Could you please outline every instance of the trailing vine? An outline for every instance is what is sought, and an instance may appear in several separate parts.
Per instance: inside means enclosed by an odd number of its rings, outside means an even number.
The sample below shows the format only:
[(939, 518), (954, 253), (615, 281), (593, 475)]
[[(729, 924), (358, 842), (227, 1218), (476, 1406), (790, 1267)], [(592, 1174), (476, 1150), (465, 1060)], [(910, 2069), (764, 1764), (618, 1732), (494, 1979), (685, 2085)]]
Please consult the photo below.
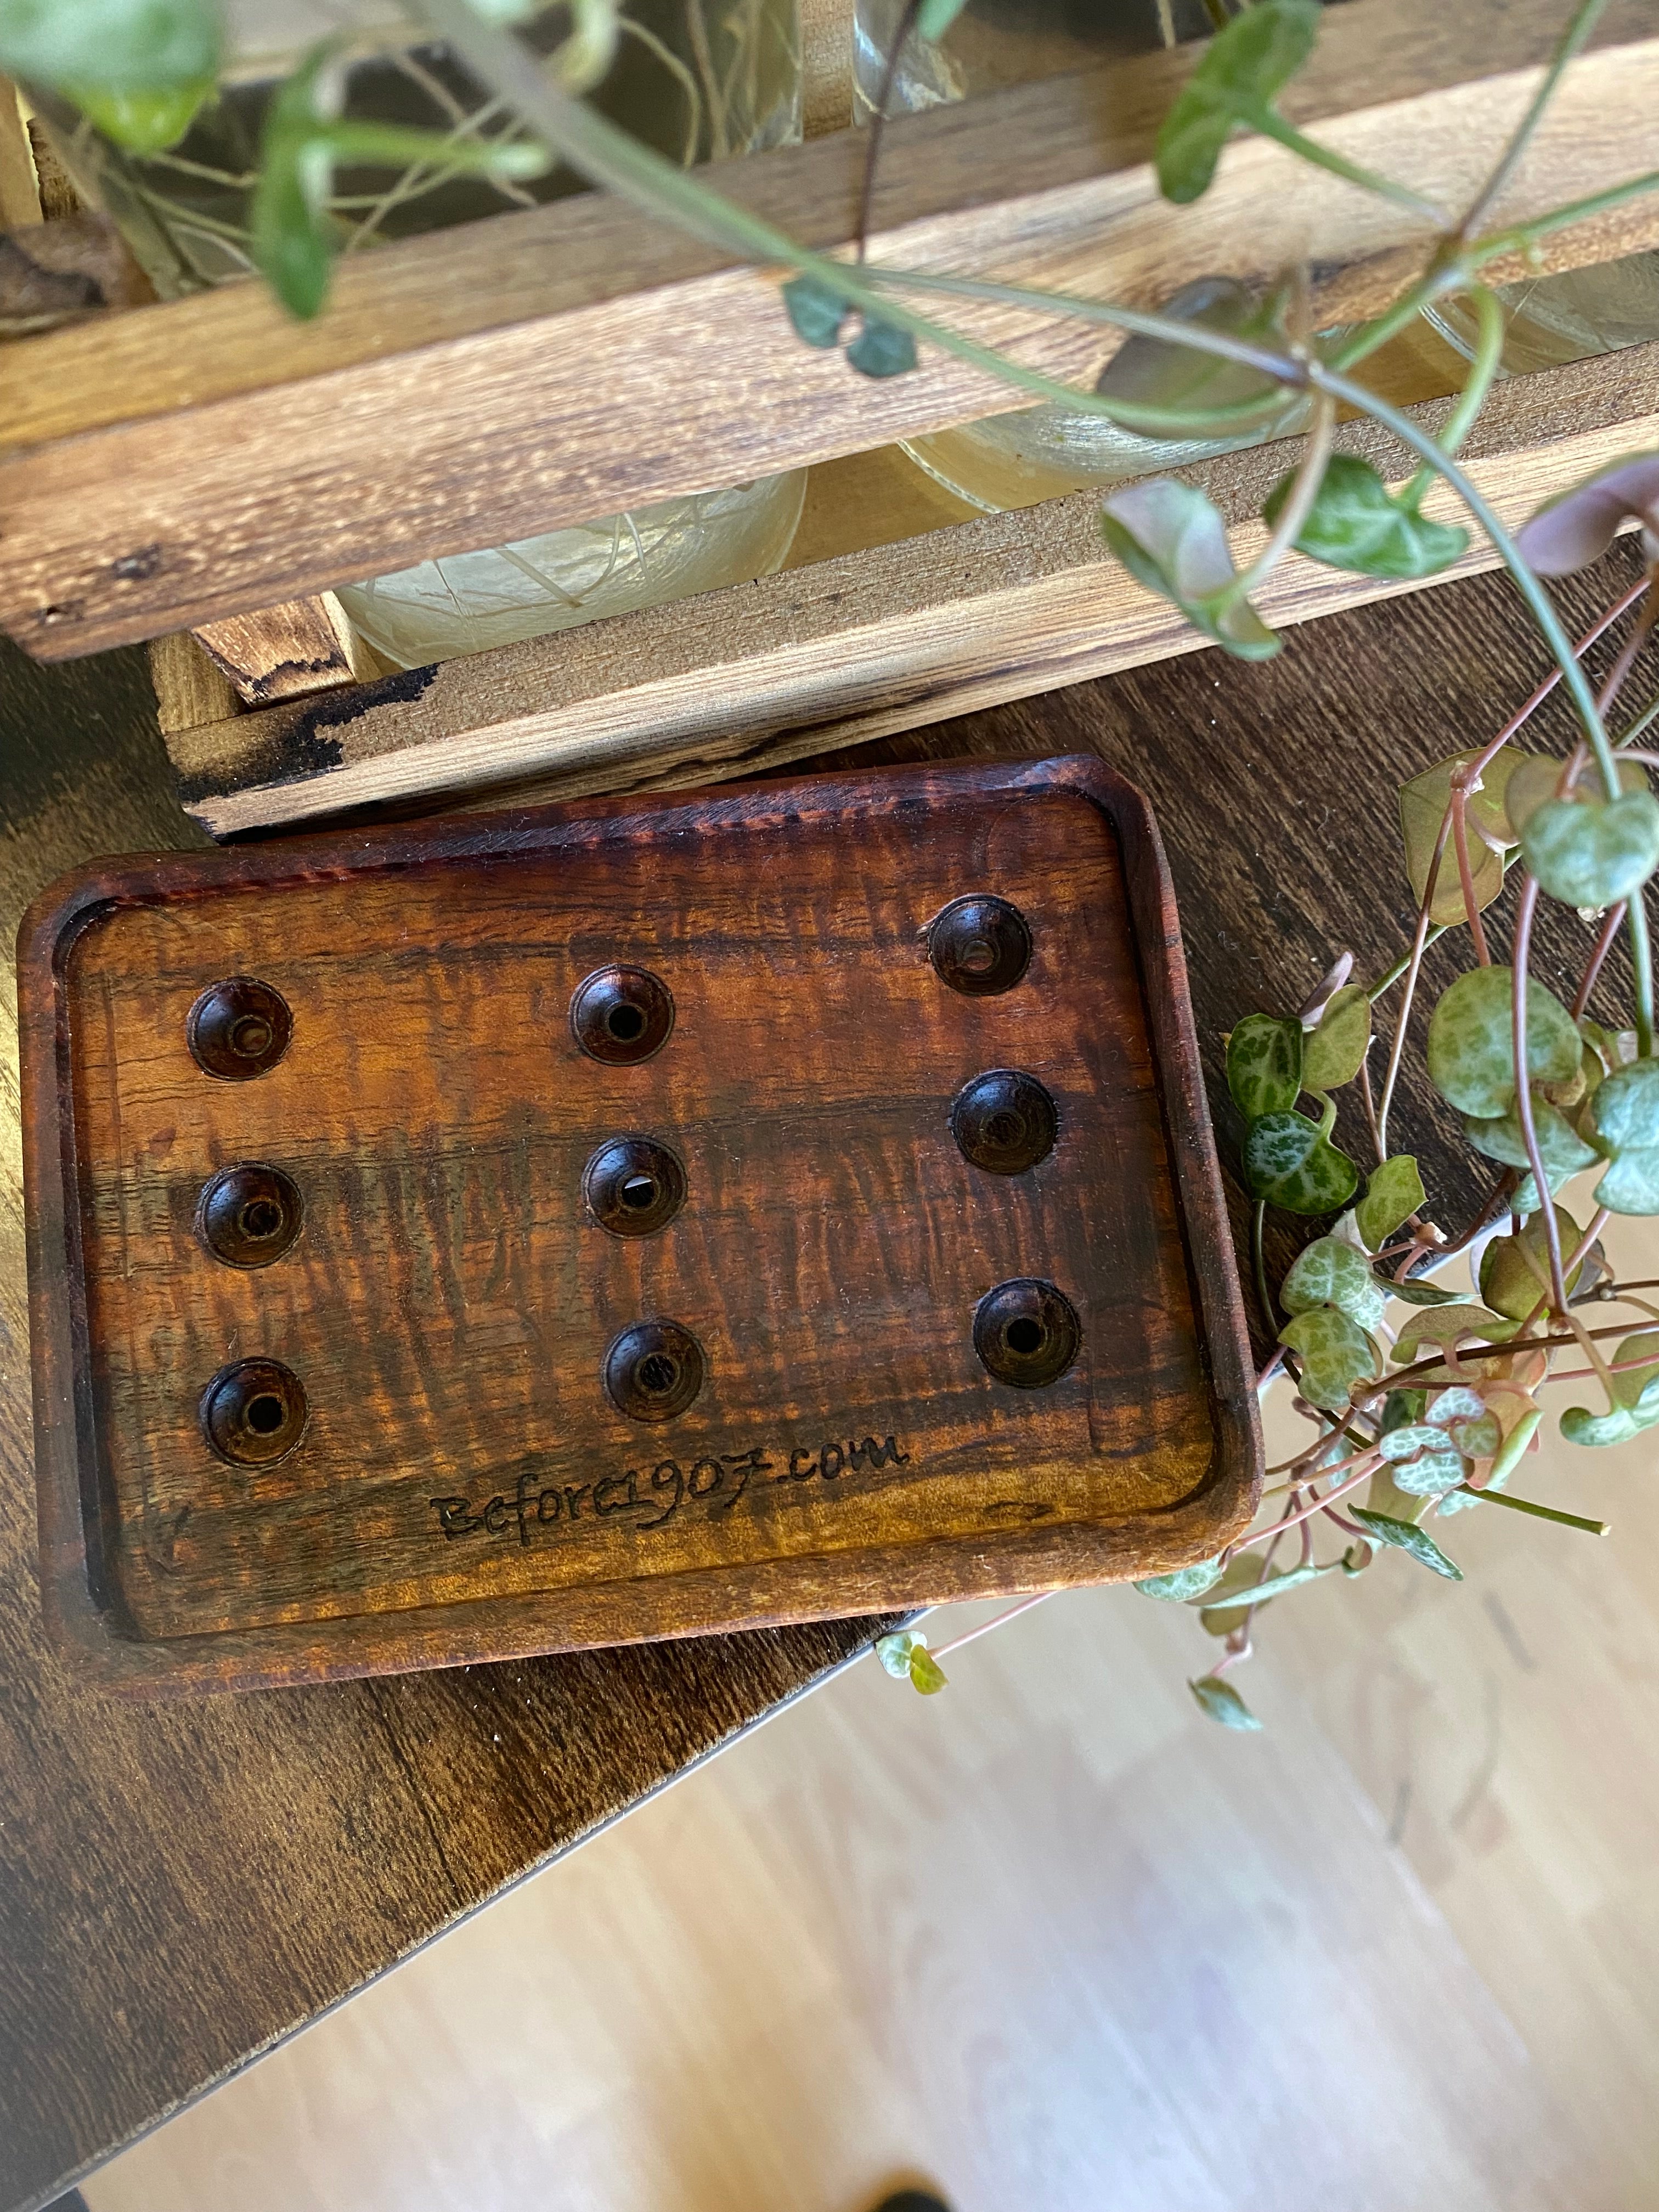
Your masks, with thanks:
[[(1310, 422), (1299, 460), (1263, 503), (1261, 549), (1241, 573), (1223, 517), (1201, 489), (1172, 475), (1128, 484), (1102, 501), (1103, 539), (1134, 577), (1231, 654), (1261, 659), (1281, 649), (1255, 599), (1264, 580), (1292, 556), (1371, 577), (1414, 581), (1446, 569), (1480, 531), (1513, 579), (1556, 664), (1549, 682), (1488, 741), (1412, 778), (1401, 791), (1403, 862), (1419, 909), (1411, 942), (1384, 975), (1358, 982), (1346, 955), (1302, 1009), (1244, 1013), (1228, 1039), (1226, 1082), (1245, 1127), (1239, 1170), (1255, 1207), (1249, 1275), (1277, 1349), (1261, 1382), (1285, 1374), (1313, 1433), (1268, 1476), (1261, 1519), (1219, 1555), (1139, 1584), (1146, 1595), (1192, 1607), (1223, 1649), (1191, 1687), (1206, 1712), (1235, 1729), (1257, 1725), (1233, 1680), (1265, 1606), (1316, 1580), (1353, 1577), (1389, 1552), (1456, 1579), (1439, 1523), (1482, 1503), (1582, 1530), (1602, 1524), (1510, 1493), (1546, 1417), (1546, 1389), (1584, 1385), (1558, 1425), (1569, 1442), (1603, 1447), (1659, 1425), (1659, 1305), (1609, 1274), (1599, 1236), (1611, 1216), (1659, 1213), (1659, 1081), (1645, 890), (1659, 865), (1659, 805), (1647, 785), (1659, 702), (1608, 728), (1659, 607), (1659, 454), (1634, 456), (1565, 494), (1512, 536), (1456, 459), (1500, 366), (1505, 315), (1486, 271), (1659, 185), (1656, 170), (1522, 222), (1503, 223), (1500, 206), (1564, 74), (1592, 33), (1605, 0), (1578, 0), (1528, 108), (1482, 186), (1461, 212), (1357, 165), (1287, 121), (1277, 104), (1319, 36), (1318, 0), (1261, 0), (1226, 13), (1162, 125), (1155, 154), (1158, 186), (1177, 205), (1202, 198), (1236, 132), (1262, 134), (1334, 178), (1407, 210), (1426, 233), (1420, 273), (1388, 311), (1332, 337), (1312, 331), (1297, 271), (1244, 316), (1147, 309), (871, 260), (863, 233), (846, 256), (815, 252), (631, 137), (583, 100), (617, 45), (621, 0), (568, 0), (567, 39), (544, 61), (513, 29), (536, 9), (508, 0), (408, 0), (411, 19), (448, 46), (513, 121), (499, 137), (382, 131), (341, 118), (337, 46), (314, 50), (270, 104), (253, 220), (254, 258), (296, 314), (319, 310), (340, 241), (327, 210), (333, 164), (417, 161), (522, 178), (560, 160), (592, 183), (780, 276), (781, 306), (800, 338), (870, 378), (918, 374), (933, 350), (999, 377), (1016, 402), (1054, 401), (1146, 436), (1200, 438), (1267, 422), (1298, 396)], [(101, 131), (143, 151), (174, 143), (216, 80), (223, 30), (216, 0), (0, 0), (0, 65), (73, 101)], [(1358, 373), (1424, 309), (1456, 295), (1469, 303), (1477, 334), (1466, 383), (1437, 436), (1386, 402)], [(1001, 356), (940, 319), (953, 301), (996, 301), (1100, 326), (1128, 342), (1095, 387), (1081, 390)], [(1389, 1150), (1390, 1113), (1419, 1013), (1426, 1078), (1459, 1118), (1470, 1151), (1468, 1186), (1431, 1200), (1414, 1157)], [(1585, 640), (1568, 638), (1544, 580), (1586, 567), (1632, 521), (1642, 530), (1647, 574)], [(1545, 899), (1585, 916), (1589, 939), (1571, 1006), (1529, 972), (1534, 921)], [(1393, 491), (1374, 464), (1331, 445), (1339, 409), (1369, 417), (1413, 455), (1415, 473)], [(1564, 757), (1519, 750), (1531, 714), (1557, 684), (1571, 700), (1579, 734)], [(1633, 978), (1627, 1023), (1607, 1027), (1587, 1012), (1611, 947), (1624, 939)], [(1267, 1274), (1265, 1224), (1271, 1212), (1322, 1226), (1275, 1286)], [(881, 1643), (882, 1663), (931, 1692), (945, 1679), (918, 1630)], [(1424, 952), (1450, 932), (1468, 953), (1464, 969), (1425, 1011)], [(1356, 1089), (1373, 1155), (1363, 1166), (1336, 1143), (1337, 1094)], [(964, 0), (914, 0), (899, 37), (940, 38)], [(1581, 658), (1595, 635), (1621, 621), (1627, 635), (1598, 694)], [(1493, 961), (1485, 917), (1501, 898), (1512, 908), (1511, 960)], [(1599, 1176), (1582, 1222), (1559, 1200), (1569, 1179)], [(1437, 483), (1461, 504), (1468, 526), (1424, 514)], [(1439, 1279), (1474, 1261), (1467, 1291)]]

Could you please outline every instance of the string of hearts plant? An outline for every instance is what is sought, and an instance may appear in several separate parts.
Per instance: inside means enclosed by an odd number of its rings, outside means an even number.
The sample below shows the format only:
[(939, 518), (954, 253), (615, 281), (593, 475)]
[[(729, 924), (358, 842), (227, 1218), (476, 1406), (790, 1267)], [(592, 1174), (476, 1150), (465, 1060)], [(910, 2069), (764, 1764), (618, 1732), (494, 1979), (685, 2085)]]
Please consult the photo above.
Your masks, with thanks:
[[(1424, 1523), (1486, 1502), (1585, 1530), (1603, 1524), (1516, 1498), (1505, 1490), (1543, 1423), (1545, 1387), (1583, 1383), (1595, 1401), (1559, 1415), (1570, 1442), (1606, 1446), (1659, 1423), (1659, 1306), (1609, 1276), (1598, 1239), (1609, 1215), (1659, 1213), (1659, 1077), (1645, 889), (1659, 864), (1659, 805), (1645, 782), (1659, 702), (1609, 732), (1625, 682), (1659, 612), (1659, 454), (1633, 457), (1566, 494), (1513, 538), (1455, 460), (1500, 367), (1505, 314), (1483, 270), (1659, 185), (1656, 170), (1517, 225), (1492, 222), (1565, 71), (1591, 34), (1606, 0), (1578, 0), (1523, 118), (1471, 205), (1454, 214), (1296, 131), (1275, 105), (1316, 41), (1319, 0), (1259, 0), (1228, 13), (1164, 122), (1156, 152), (1160, 189), (1177, 204), (1202, 197), (1234, 132), (1261, 132), (1344, 183), (1410, 209), (1430, 234), (1420, 276), (1385, 313), (1333, 336), (1313, 332), (1297, 272), (1263, 301), (1164, 313), (1018, 287), (812, 252), (634, 139), (582, 100), (616, 46), (620, 0), (568, 0), (568, 38), (545, 63), (514, 33), (522, 0), (409, 0), (410, 13), (496, 96), (501, 135), (395, 133), (376, 147), (339, 116), (339, 44), (309, 55), (272, 103), (253, 207), (255, 258), (296, 313), (319, 310), (339, 241), (328, 210), (335, 162), (416, 162), (523, 176), (552, 160), (781, 277), (782, 303), (800, 337), (872, 378), (919, 372), (921, 347), (969, 361), (1018, 392), (1153, 436), (1227, 435), (1278, 417), (1289, 394), (1305, 399), (1310, 423), (1299, 463), (1264, 503), (1265, 544), (1240, 573), (1220, 514), (1200, 489), (1174, 476), (1134, 483), (1103, 501), (1105, 542), (1137, 578), (1232, 654), (1259, 659), (1280, 648), (1251, 595), (1290, 556), (1393, 580), (1431, 576), (1462, 554), (1468, 531), (1423, 512), (1433, 484), (1449, 486), (1516, 582), (1556, 663), (1551, 679), (1490, 741), (1411, 780), (1400, 794), (1406, 866), (1419, 906), (1413, 941), (1386, 975), (1358, 984), (1346, 955), (1299, 1012), (1246, 1014), (1229, 1038), (1226, 1079), (1246, 1128), (1240, 1169), (1255, 1204), (1251, 1272), (1279, 1346), (1262, 1382), (1284, 1368), (1315, 1434), (1269, 1477), (1261, 1521), (1223, 1555), (1138, 1585), (1152, 1597), (1194, 1606), (1224, 1650), (1191, 1688), (1206, 1712), (1231, 1728), (1258, 1725), (1231, 1680), (1265, 1605), (1316, 1579), (1356, 1577), (1391, 1550), (1453, 1579), (1461, 1574)], [(106, 131), (148, 151), (176, 141), (216, 78), (222, 27), (215, 0), (0, 0), (0, 64), (75, 101)], [(1389, 1126), (1432, 939), (1462, 931), (1471, 962), (1430, 1008), (1423, 1048), (1430, 1081), (1462, 1118), (1477, 1194), (1445, 1194), (1437, 1221), (1413, 1158), (1389, 1151)], [(1354, 374), (1426, 307), (1456, 295), (1470, 305), (1477, 334), (1468, 380), (1437, 436), (1386, 403)], [(1094, 323), (1122, 340), (1096, 388), (1082, 392), (1006, 359), (909, 302), (990, 300)], [(1648, 574), (1575, 647), (1541, 580), (1588, 566), (1632, 520), (1643, 528)], [(1528, 972), (1535, 917), (1545, 897), (1585, 915), (1589, 941), (1571, 1007)], [(1382, 425), (1416, 458), (1416, 474), (1395, 493), (1370, 462), (1331, 449), (1339, 406)], [(1581, 732), (1565, 758), (1518, 751), (1516, 741), (1544, 696), (1564, 685)], [(1621, 935), (1634, 977), (1629, 1024), (1612, 1030), (1588, 1018), (1591, 991)], [(1266, 1271), (1267, 1210), (1334, 1224), (1304, 1247), (1274, 1292)], [(939, 1657), (913, 1629), (880, 1643), (882, 1663), (927, 1692), (944, 1686)], [(1366, 1176), (1334, 1142), (1336, 1091), (1357, 1085), (1376, 1158)], [(896, 43), (943, 35), (965, 0), (910, 0)], [(1628, 631), (1598, 696), (1581, 662), (1586, 647), (1620, 620)], [(1514, 902), (1511, 960), (1492, 961), (1482, 915), (1501, 896)], [(1477, 1259), (1478, 1299), (1428, 1279), (1462, 1255)], [(1568, 1178), (1601, 1173), (1583, 1223), (1556, 1201)]]

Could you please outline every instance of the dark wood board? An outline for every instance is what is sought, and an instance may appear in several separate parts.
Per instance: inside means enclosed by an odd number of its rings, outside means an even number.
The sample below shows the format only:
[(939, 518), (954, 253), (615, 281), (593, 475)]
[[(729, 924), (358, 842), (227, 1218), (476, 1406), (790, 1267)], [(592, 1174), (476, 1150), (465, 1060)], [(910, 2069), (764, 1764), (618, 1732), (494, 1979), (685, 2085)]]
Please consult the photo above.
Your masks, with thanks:
[[(592, 803), (81, 871), (36, 902), (19, 954), (44, 1580), (54, 1623), (105, 1678), (138, 1689), (259, 1687), (1158, 1573), (1214, 1553), (1252, 1513), (1259, 1455), (1253, 1382), (1163, 857), (1139, 797), (1089, 755), (1076, 760), (832, 778), (635, 807)], [(1016, 1174), (975, 1164), (951, 1133), (957, 1094), (996, 1070), (1020, 1070), (1058, 1134)], [(977, 1349), (986, 1301), (1033, 1279), (1060, 1286), (1059, 1328), (1081, 1330), (1062, 1373), (998, 1375)], [(631, 1134), (658, 1145), (681, 1203), (648, 1234), (611, 1234), (597, 1217), (583, 1168)], [(936, 916), (988, 894), (1011, 902), (1024, 956), (999, 990), (953, 988)], [(672, 998), (661, 1042), (584, 1048), (571, 1009), (613, 963)], [(702, 1385), (684, 1406), (605, 1389), (615, 1346), (641, 1325), (687, 1330)], [(292, 1032), (254, 1068), (189, 1039), (193, 1007), (226, 980)], [(202, 1194), (250, 1163), (276, 1229), (211, 1249)], [(271, 1433), (210, 1440), (213, 1394), (249, 1359)]]
[[(264, 2050), (863, 1650), (872, 1623), (830, 1624), (233, 1698), (140, 1705), (89, 1688), (46, 1645), (37, 1579), (21, 1199), (9, 1135), (0, 1188), (0, 2209), (23, 2212)], [(964, 755), (1010, 757), (1094, 748), (1152, 796), (1170, 859), (1224, 1174), (1237, 1140), (1218, 1076), (1220, 1036), (1243, 1007), (1296, 1005), (1336, 944), (1380, 969), (1398, 950), (1408, 895), (1392, 872), (1391, 781), (1494, 729), (1547, 665), (1527, 617), (1502, 578), (1486, 577), (1342, 615), (1292, 638), (1279, 662), (1245, 669), (1210, 651), (869, 748), (826, 767)], [(9, 930), (30, 896), (72, 864), (137, 845), (204, 845), (176, 808), (137, 653), (44, 670), (0, 644), (0, 898)], [(1431, 1190), (1451, 1190), (1452, 1137), (1413, 1076), (1400, 1109), (1400, 1137), (1420, 1149)], [(1559, 594), (1567, 619), (1582, 628), (1635, 574), (1628, 545)], [(1564, 968), (1578, 927), (1568, 918), (1542, 947), (1546, 975)], [(1636, 696), (1654, 688), (1651, 657)]]

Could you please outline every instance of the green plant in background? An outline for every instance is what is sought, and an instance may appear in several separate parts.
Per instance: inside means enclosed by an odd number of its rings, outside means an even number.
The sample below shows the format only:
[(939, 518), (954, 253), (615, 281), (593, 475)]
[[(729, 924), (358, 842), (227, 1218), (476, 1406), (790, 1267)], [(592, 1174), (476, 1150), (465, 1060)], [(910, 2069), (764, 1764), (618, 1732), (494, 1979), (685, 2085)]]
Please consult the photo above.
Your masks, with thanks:
[[(1549, 646), (1556, 672), (1491, 740), (1408, 781), (1400, 793), (1403, 865), (1419, 908), (1411, 947), (1386, 974), (1362, 986), (1346, 956), (1298, 1013), (1245, 1015), (1228, 1039), (1226, 1081), (1243, 1127), (1240, 1170), (1255, 1205), (1251, 1273), (1275, 1353), (1315, 1431), (1308, 1446), (1270, 1473), (1262, 1520), (1219, 1557), (1139, 1584), (1149, 1597), (1192, 1607), (1223, 1650), (1192, 1691), (1206, 1714), (1236, 1729), (1257, 1725), (1227, 1673), (1249, 1655), (1256, 1614), (1298, 1587), (1363, 1573), (1387, 1550), (1454, 1580), (1460, 1571), (1425, 1524), (1486, 1502), (1583, 1530), (1603, 1524), (1510, 1495), (1505, 1488), (1540, 1429), (1544, 1387), (1583, 1382), (1595, 1401), (1561, 1414), (1569, 1441), (1601, 1446), (1659, 1424), (1659, 1308), (1609, 1277), (1598, 1237), (1610, 1214), (1659, 1213), (1659, 1090), (1645, 889), (1659, 863), (1659, 805), (1646, 786), (1659, 701), (1610, 732), (1622, 690), (1659, 611), (1659, 454), (1632, 457), (1553, 502), (1512, 537), (1455, 461), (1499, 367), (1504, 313), (1483, 270), (1659, 185), (1656, 170), (1520, 224), (1489, 225), (1559, 83), (1606, 4), (1581, 0), (1510, 143), (1469, 207), (1453, 214), (1297, 131), (1275, 106), (1318, 38), (1318, 0), (1261, 0), (1227, 13), (1165, 119), (1156, 149), (1160, 189), (1183, 205), (1203, 197), (1235, 131), (1259, 132), (1342, 181), (1410, 210), (1428, 234), (1420, 276), (1386, 313), (1333, 337), (1316, 336), (1297, 272), (1236, 326), (931, 271), (812, 252), (632, 137), (582, 100), (617, 45), (620, 0), (569, 0), (566, 41), (544, 63), (512, 27), (540, 9), (500, 0), (408, 0), (411, 21), (442, 42), (517, 122), (517, 137), (483, 143), (343, 125), (332, 92), (336, 46), (313, 52), (270, 106), (256, 202), (255, 258), (295, 313), (319, 309), (339, 240), (325, 210), (334, 161), (447, 163), (522, 176), (553, 161), (781, 277), (782, 305), (799, 337), (872, 378), (916, 373), (931, 349), (974, 364), (1020, 394), (1102, 415), (1139, 434), (1192, 439), (1267, 421), (1294, 395), (1310, 406), (1301, 460), (1263, 502), (1261, 547), (1241, 572), (1222, 515), (1199, 488), (1171, 477), (1124, 486), (1102, 503), (1104, 540), (1135, 577), (1231, 653), (1263, 659), (1280, 648), (1254, 596), (1289, 556), (1384, 580), (1415, 580), (1444, 570), (1470, 544), (1469, 529), (1422, 512), (1431, 489), (1446, 486), (1507, 568)], [(222, 39), (213, 0), (0, 0), (0, 65), (70, 100), (112, 137), (145, 151), (176, 139), (212, 85)], [(1428, 1011), (1425, 1070), (1467, 1136), (1472, 1189), (1443, 1196), (1457, 1229), (1437, 1222), (1414, 1158), (1389, 1150), (1388, 1129), (1430, 942), (1462, 931), (1472, 962)], [(1130, 392), (1078, 389), (1004, 358), (911, 303), (994, 301), (1085, 322), (1143, 342)], [(1456, 295), (1469, 304), (1479, 335), (1466, 385), (1436, 435), (1370, 392), (1354, 373), (1424, 309)], [(1575, 647), (1540, 580), (1587, 566), (1632, 519), (1645, 532), (1649, 574)], [(1571, 1006), (1528, 972), (1539, 900), (1583, 914), (1589, 942)], [(1417, 464), (1397, 491), (1370, 461), (1332, 448), (1340, 406), (1391, 432)], [(1565, 685), (1581, 733), (1565, 758), (1518, 753), (1515, 739), (1556, 684)], [(1607, 954), (1622, 934), (1634, 975), (1628, 1025), (1609, 1030), (1587, 1013)], [(1328, 1224), (1272, 1286), (1262, 1234), (1268, 1209)], [(930, 1692), (945, 1679), (917, 1632), (881, 1639), (883, 1665)], [(1355, 1089), (1375, 1158), (1365, 1170), (1334, 1142), (1338, 1093)], [(1626, 617), (1631, 629), (1598, 696), (1580, 661), (1594, 638)], [(911, 0), (896, 39), (941, 34), (963, 0)], [(1504, 898), (1512, 910), (1510, 958), (1492, 959), (1483, 916)], [(1583, 1224), (1556, 1202), (1567, 1179), (1600, 1174)], [(1468, 1255), (1479, 1259), (1468, 1294), (1430, 1279)], [(1585, 1309), (1630, 1316), (1587, 1327)]]

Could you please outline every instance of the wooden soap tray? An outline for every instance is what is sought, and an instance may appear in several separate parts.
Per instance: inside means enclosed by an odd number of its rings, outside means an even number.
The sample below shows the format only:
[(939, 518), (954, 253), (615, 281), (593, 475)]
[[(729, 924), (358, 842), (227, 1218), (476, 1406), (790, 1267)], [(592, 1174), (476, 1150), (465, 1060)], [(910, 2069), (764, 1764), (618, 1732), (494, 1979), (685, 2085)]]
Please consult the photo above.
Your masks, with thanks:
[(81, 870), (35, 902), (20, 950), (33, 1345), (44, 1600), (58, 1638), (106, 1682), (148, 1692), (282, 1684), (868, 1611), (1149, 1573), (1212, 1553), (1253, 1511), (1259, 1457), (1250, 1363), (1198, 1066), (1171, 890), (1146, 802), (1091, 758), (830, 778), (665, 801), (645, 814), (599, 801)]

